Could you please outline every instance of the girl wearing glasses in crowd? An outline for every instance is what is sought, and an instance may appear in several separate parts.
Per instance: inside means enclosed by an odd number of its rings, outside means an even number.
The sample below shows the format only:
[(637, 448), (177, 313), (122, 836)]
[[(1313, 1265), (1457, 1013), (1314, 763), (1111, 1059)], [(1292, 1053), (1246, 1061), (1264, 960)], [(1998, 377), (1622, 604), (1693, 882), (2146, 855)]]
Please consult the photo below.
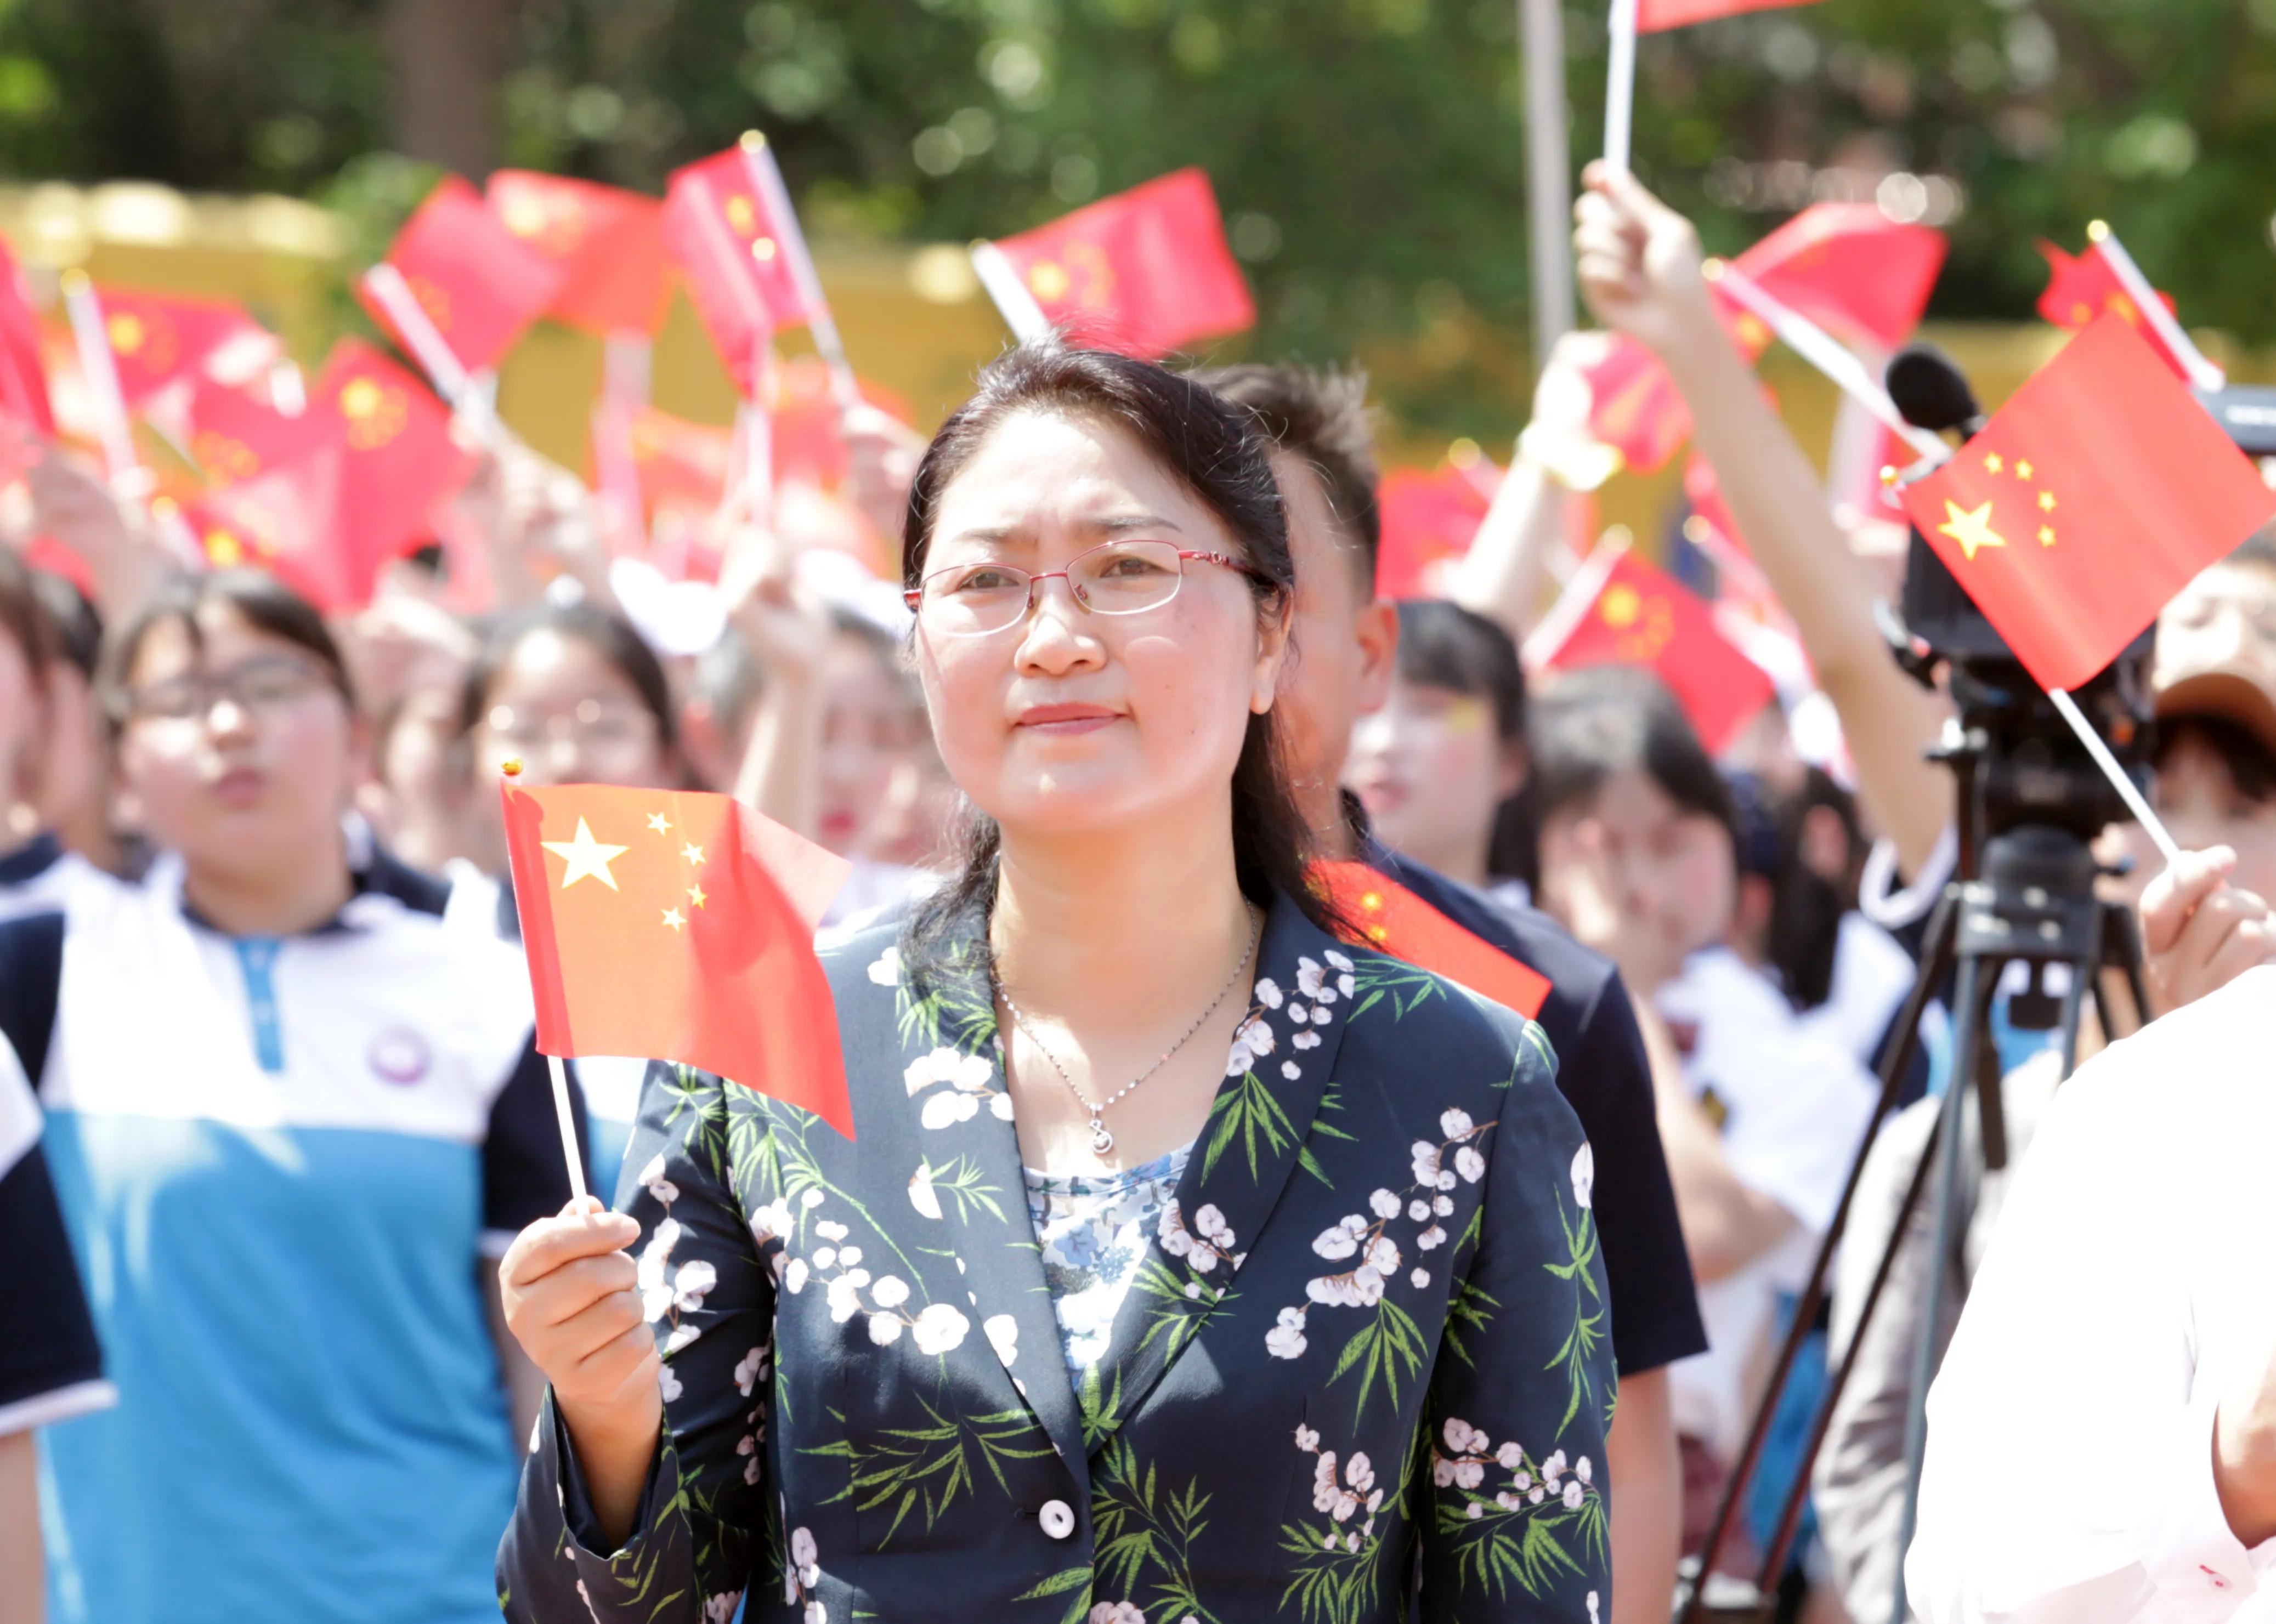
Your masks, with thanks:
[(527, 1046), (526, 978), (515, 955), (361, 884), (350, 868), (342, 815), (363, 766), (365, 739), (338, 650), (315, 610), (267, 575), (230, 570), (172, 583), (117, 638), (110, 668), (120, 785), (133, 820), (162, 854), (145, 886), (110, 883), (73, 895), (61, 933), (30, 918), (0, 925), (0, 977), (12, 1031), (47, 1110), (47, 1154), (82, 1266), (118, 1406), (48, 1431), (54, 1620), (467, 1621), (495, 1616), (486, 1545), (511, 1507), (516, 1459), (534, 1412), (512, 1419), (507, 1390), (535, 1396), (512, 1343), (497, 1341), (489, 1267), (505, 1236), (561, 1203), (566, 1182), (543, 1069)]
[(1534, 1028), (1422, 972), (1348, 946), (1307, 885), (1301, 830), (1273, 748), (1292, 580), (1284, 517), (1263, 446), (1203, 387), (1146, 363), (1045, 344), (1000, 359), (932, 443), (913, 487), (903, 544), (916, 661), (945, 767), (973, 804), (964, 866), (907, 921), (827, 953), (859, 1137), (707, 1075), (658, 1066), (650, 1075), (618, 1214), (568, 1212), (526, 1229), (503, 1265), (511, 1322), (553, 1387), (499, 1574), (512, 1619), (681, 1620), (755, 1619), (1261, 1619), (1311, 1608), (1357, 1621), (1404, 1617), (1418, 1567), (1424, 1618), (1595, 1620), (1608, 1603), (1603, 1432), (1613, 1376), (1590, 1212), (1593, 1166)]
[[(448, 914), (454, 922), (518, 944), (520, 938), (507, 870), (497, 787), (505, 761), (522, 761), (521, 783), (536, 786), (573, 782), (677, 789), (688, 784), (667, 675), (652, 648), (624, 618), (589, 602), (535, 606), (501, 622), (484, 641), (465, 680), (459, 711), (466, 747), (467, 821), (475, 858), (454, 860), (445, 871), (452, 884)], [(635, 1112), (645, 1064), (640, 1057), (585, 1057), (572, 1064), (589, 1114), (595, 1185), (612, 1191)]]

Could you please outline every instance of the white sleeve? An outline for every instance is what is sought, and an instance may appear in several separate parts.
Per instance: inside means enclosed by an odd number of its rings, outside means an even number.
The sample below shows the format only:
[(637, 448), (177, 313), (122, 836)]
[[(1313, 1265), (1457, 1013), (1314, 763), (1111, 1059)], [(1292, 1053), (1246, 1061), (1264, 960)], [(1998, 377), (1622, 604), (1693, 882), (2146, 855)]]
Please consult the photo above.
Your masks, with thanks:
[(2219, 1624), (2256, 1591), (2271, 1548), (2249, 1556), (2229, 1530), (2213, 1489), (2211, 1443), (2215, 1393), (2200, 1393), (2188, 1237), (2199, 1229), (2191, 1205), (2187, 1145), (2159, 1115), (2160, 1079), (2194, 1057), (2151, 1034), (2109, 1051), (2060, 1092), (2020, 1169), (1929, 1403), (1929, 1446), (1917, 1533), (1905, 1567), (1912, 1605), (1929, 1624)]

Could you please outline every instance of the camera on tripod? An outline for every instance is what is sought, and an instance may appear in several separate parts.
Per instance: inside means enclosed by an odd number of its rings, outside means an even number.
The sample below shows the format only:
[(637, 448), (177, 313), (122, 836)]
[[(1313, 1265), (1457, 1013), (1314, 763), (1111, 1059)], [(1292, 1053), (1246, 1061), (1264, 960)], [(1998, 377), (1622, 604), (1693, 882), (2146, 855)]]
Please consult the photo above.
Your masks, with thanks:
[[(1895, 646), (1900, 663), (1925, 685), (1942, 663), (1961, 725), (1961, 748), (1975, 753), (1984, 837), (2029, 824), (2052, 825), (2088, 842), (2131, 815), (2043, 691), (1915, 526), (1911, 532), (1899, 610), (1902, 636)], [(2154, 742), (2153, 699), (2150, 684), (2154, 629), (2145, 631), (2072, 697), (2139, 787), (2146, 789)], [(1985, 421), (1969, 382), (1953, 362), (1932, 345), (1915, 344), (1892, 359), (1885, 376), (1889, 394), (1908, 422), (1933, 432), (1974, 436)], [(2276, 391), (2258, 390), (2257, 420), (2276, 450)]]

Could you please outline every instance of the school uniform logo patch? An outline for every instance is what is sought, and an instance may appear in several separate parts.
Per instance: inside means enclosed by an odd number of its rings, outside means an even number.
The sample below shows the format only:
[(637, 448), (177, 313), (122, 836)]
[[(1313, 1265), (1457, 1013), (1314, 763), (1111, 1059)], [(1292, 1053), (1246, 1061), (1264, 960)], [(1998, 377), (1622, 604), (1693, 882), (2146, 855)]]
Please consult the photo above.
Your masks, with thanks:
[(432, 1053), (427, 1041), (419, 1034), (407, 1029), (397, 1028), (386, 1031), (374, 1040), (368, 1053), (368, 1061), (373, 1072), (385, 1081), (398, 1085), (410, 1085), (421, 1080), (432, 1067)]

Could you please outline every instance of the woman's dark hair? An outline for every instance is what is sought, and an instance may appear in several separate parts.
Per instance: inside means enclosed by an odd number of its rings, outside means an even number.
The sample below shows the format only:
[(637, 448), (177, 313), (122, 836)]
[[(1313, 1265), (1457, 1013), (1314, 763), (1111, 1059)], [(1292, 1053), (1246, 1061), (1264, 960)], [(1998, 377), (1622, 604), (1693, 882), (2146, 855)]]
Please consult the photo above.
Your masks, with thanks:
[(1527, 690), (1518, 650), (1506, 631), (1495, 622), (1453, 603), (1438, 600), (1409, 600), (1396, 604), (1400, 628), (1397, 658), (1399, 676), (1407, 683), (1437, 687), (1487, 700), (1492, 707), (1497, 737), (1506, 744), (1522, 744), (1527, 729)]
[[(1006, 419), (1024, 411), (1084, 417), (1123, 431), (1222, 522), (1246, 564), (1260, 623), (1286, 615), (1295, 579), (1284, 510), (1264, 444), (1241, 413), (1197, 381), (1148, 362), (1070, 345), (1054, 337), (1011, 349), (982, 370), (976, 391), (940, 428), (921, 462), (912, 483), (904, 525), (902, 563), (905, 585), (918, 586), (942, 497), (987, 439)], [(1233, 848), (1239, 885), (1249, 902), (1268, 908), (1276, 891), (1284, 894), (1323, 927), (1334, 928), (1333, 914), (1306, 883), (1309, 834), (1287, 784), (1272, 713), (1251, 716), (1232, 783)], [(1002, 835), (992, 820), (971, 811), (955, 877), (913, 914), (906, 935), (910, 948), (922, 952), (950, 918), (969, 908), (993, 904)]]
[(207, 573), (174, 575), (164, 580), (109, 640), (105, 661), (107, 697), (114, 727), (123, 721), (131, 676), (147, 638), (161, 624), (178, 623), (201, 653), (204, 647), (199, 616), (209, 608), (224, 608), (262, 633), (292, 645), (314, 658), (353, 712), (357, 701), (343, 654), (315, 606), (275, 576), (254, 568), (231, 568)]
[(1625, 770), (1642, 771), (1685, 812), (1712, 818), (1731, 835), (1735, 859), (1741, 835), (1731, 791), (1677, 701), (1656, 676), (1641, 667), (1602, 666), (1566, 675), (1536, 700), (1531, 721), (1532, 770), (1527, 790), (1536, 827), (1572, 807), (1592, 801), (1610, 778)]
[(2193, 737), (2217, 755), (2227, 770), (2238, 795), (2258, 806), (2276, 799), (2276, 757), (2254, 732), (2220, 715), (2189, 714), (2160, 721), (2157, 729), (2154, 766), (2160, 767), (2183, 739)]
[[(1764, 954), (1777, 971), (1785, 992), (1798, 1009), (1820, 1007), (1830, 997), (1842, 919), (1855, 905), (1856, 881), (1866, 842), (1854, 797), (1822, 770), (1809, 767), (1801, 789), (1777, 811), (1778, 857)], [(1806, 860), (1805, 848), (1811, 822), (1819, 812), (1829, 812), (1839, 820), (1844, 837), (1842, 872), (1838, 876), (1821, 873)]]
[(669, 679), (658, 656), (628, 621), (589, 601), (562, 604), (549, 602), (530, 606), (504, 616), (489, 627), (462, 686), (459, 711), (460, 733), (470, 733), (489, 712), (493, 689), (525, 639), (546, 631), (585, 644), (617, 671), (632, 686), (656, 724), (659, 742), (668, 753), (678, 753), (678, 723)]

